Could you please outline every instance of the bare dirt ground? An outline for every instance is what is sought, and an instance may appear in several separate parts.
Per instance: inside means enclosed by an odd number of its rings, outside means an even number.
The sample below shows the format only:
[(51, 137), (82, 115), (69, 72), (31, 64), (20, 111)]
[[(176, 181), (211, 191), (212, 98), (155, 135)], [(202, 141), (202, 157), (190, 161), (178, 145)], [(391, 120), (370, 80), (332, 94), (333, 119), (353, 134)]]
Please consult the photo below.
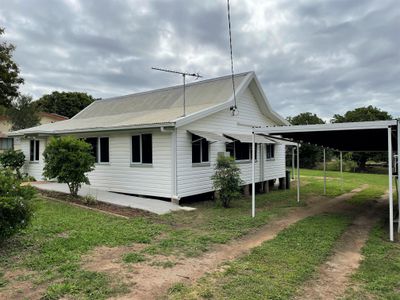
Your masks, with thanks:
[(379, 218), (385, 206), (384, 202), (388, 197), (386, 193), (380, 200), (380, 201), (371, 207), (365, 207), (353, 221), (351, 225), (340, 238), (331, 256), (319, 269), (316, 277), (309, 280), (295, 299), (322, 299), (327, 300), (341, 298), (350, 284), (349, 280), (351, 275), (359, 266), (362, 259), (361, 250), (367, 239), (370, 231)]
[[(306, 208), (300, 207), (295, 209), (283, 218), (272, 221), (266, 225), (240, 239), (227, 244), (215, 246), (213, 249), (199, 257), (176, 260), (175, 265), (170, 268), (161, 268), (145, 262), (136, 264), (129, 268), (118, 259), (121, 252), (120, 247), (112, 248), (108, 248), (106, 251), (109, 255), (98, 255), (94, 254), (100, 249), (96, 249), (88, 256), (92, 257), (89, 265), (84, 264), (84, 267), (94, 271), (106, 272), (114, 277), (120, 277), (123, 282), (129, 282), (133, 287), (130, 293), (114, 298), (117, 299), (154, 299), (164, 295), (172, 285), (179, 282), (192, 283), (201, 277), (207, 272), (215, 271), (223, 262), (234, 259), (246, 253), (251, 249), (259, 245), (263, 242), (272, 239), (282, 230), (302, 219), (313, 215), (328, 211), (337, 210), (341, 203), (367, 187), (367, 185), (363, 186), (333, 199), (326, 199), (317, 201), (317, 198), (313, 199), (313, 205)], [(156, 259), (161, 260), (170, 260), (175, 258), (158, 256)]]

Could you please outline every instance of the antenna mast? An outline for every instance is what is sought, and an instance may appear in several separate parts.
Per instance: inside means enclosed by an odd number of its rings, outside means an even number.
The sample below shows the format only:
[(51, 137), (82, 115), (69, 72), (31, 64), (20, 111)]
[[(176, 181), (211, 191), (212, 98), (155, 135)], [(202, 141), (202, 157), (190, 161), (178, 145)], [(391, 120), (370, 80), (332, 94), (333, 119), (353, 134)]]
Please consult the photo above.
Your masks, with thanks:
[(183, 72), (160, 68), (152, 67), (151, 69), (164, 72), (177, 74), (182, 75), (183, 81), (183, 116), (187, 115), (186, 114), (186, 76), (189, 76), (197, 78), (195, 79), (201, 78), (203, 77), (198, 74), (200, 73), (191, 73)]

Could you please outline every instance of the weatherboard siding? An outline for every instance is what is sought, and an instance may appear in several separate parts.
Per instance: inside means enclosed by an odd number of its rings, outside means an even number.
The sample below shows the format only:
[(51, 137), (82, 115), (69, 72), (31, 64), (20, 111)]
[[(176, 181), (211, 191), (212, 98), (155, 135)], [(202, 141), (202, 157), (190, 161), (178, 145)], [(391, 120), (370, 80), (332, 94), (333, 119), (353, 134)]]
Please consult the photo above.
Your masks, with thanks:
[(14, 138), (14, 147), (16, 150), (20, 150), (24, 153), (26, 161), (23, 170), (24, 173), (28, 173), (31, 177), (32, 176), (37, 180), (44, 180), (43, 173), (44, 162), (43, 153), (45, 149), (47, 141), (47, 138), (38, 138), (40, 144), (39, 149), (39, 161), (32, 162), (28, 159), (30, 159), (30, 139), (20, 138)]
[[(124, 193), (162, 197), (170, 198), (172, 194), (171, 189), (171, 133), (161, 133), (159, 129), (155, 131), (95, 133), (87, 135), (80, 135), (80, 137), (109, 137), (110, 162), (95, 164), (95, 169), (88, 174), (91, 185), (95, 188)], [(137, 165), (131, 164), (131, 136), (140, 133), (153, 133), (153, 165)], [(42, 153), (44, 149), (45, 140), (41, 140), (40, 151), (41, 149), (40, 159), (39, 163), (33, 163), (27, 162), (24, 167), (26, 172), (38, 179), (43, 180), (42, 174), (44, 165)], [(27, 158), (29, 158), (29, 140), (22, 139), (19, 147), (24, 153)]]
[(131, 136), (142, 132), (113, 133), (108, 135), (102, 134), (98, 136), (108, 136), (110, 143), (110, 162), (107, 164), (96, 164), (94, 172), (89, 173), (89, 179), (92, 185), (95, 187), (112, 191), (126, 193), (171, 198), (171, 149), (170, 144), (171, 142), (170, 133), (163, 133), (159, 131), (152, 131), (153, 151), (153, 161), (152, 165), (131, 164)]
[[(251, 134), (251, 128), (243, 125), (274, 125), (273, 122), (261, 113), (257, 103), (249, 89), (246, 89), (244, 93), (238, 98), (237, 103), (239, 114), (236, 116), (232, 116), (231, 111), (227, 109), (211, 115), (177, 129), (178, 181), (178, 196), (183, 197), (213, 191), (213, 187), (211, 177), (214, 173), (214, 169), (217, 158), (218, 152), (226, 152), (226, 146), (224, 142), (217, 142), (209, 144), (209, 150), (210, 164), (204, 166), (192, 165), (191, 135), (186, 130), (199, 130), (220, 133), (236, 133)], [(265, 145), (258, 145), (257, 150), (256, 173), (256, 182), (283, 177), (285, 176), (285, 146), (281, 145), (275, 145), (275, 159), (271, 160), (265, 160)], [(241, 172), (241, 177), (245, 184), (250, 184), (252, 179), (251, 172), (251, 161), (242, 161), (238, 163)], [(261, 170), (261, 159), (263, 159), (263, 170)], [(264, 152), (261, 158), (261, 151)]]

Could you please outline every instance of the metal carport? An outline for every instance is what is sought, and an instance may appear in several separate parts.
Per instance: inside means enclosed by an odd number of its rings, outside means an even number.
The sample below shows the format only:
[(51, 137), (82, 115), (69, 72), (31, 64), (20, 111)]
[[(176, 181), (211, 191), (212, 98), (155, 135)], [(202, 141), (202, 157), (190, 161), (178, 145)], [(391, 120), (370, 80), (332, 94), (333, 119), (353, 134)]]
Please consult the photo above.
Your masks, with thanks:
[[(398, 149), (400, 149), (400, 143), (399, 120), (389, 120), (385, 121), (357, 122), (326, 124), (287, 126), (265, 127), (253, 127), (252, 152), (253, 150), (252, 169), (252, 215), (255, 216), (255, 161), (254, 156), (256, 135), (262, 135), (266, 137), (273, 137), (301, 144), (306, 143), (321, 146), (324, 150), (328, 148), (341, 152), (387, 152), (388, 156), (389, 194), (389, 210), (390, 240), (394, 241), (393, 214), (393, 164), (394, 152), (398, 158)], [(397, 159), (397, 171), (400, 170), (400, 159)], [(300, 184), (296, 185), (298, 190), (297, 196), (299, 201)], [(396, 179), (400, 184), (399, 175)], [(400, 231), (400, 221), (398, 229)], [(400, 209), (400, 200), (399, 202), (399, 211)], [(398, 190), (398, 198), (400, 194)]]

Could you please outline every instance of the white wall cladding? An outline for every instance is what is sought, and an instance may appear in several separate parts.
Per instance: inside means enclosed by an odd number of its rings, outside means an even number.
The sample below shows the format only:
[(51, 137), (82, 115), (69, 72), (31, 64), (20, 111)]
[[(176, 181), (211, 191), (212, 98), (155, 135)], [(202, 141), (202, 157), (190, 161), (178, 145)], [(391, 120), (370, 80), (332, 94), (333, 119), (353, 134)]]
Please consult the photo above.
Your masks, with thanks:
[(38, 138), (40, 144), (39, 149), (39, 162), (33, 162), (29, 161), (30, 157), (30, 139), (20, 138), (14, 138), (14, 147), (16, 150), (20, 150), (24, 153), (26, 161), (23, 170), (24, 173), (28, 173), (31, 177), (32, 176), (37, 180), (44, 180), (42, 173), (43, 173), (44, 162), (43, 153), (45, 149), (47, 141), (47, 138)]
[[(89, 179), (93, 187), (104, 189), (110, 191), (170, 198), (172, 193), (171, 190), (171, 133), (161, 132), (159, 128), (157, 131), (135, 132), (118, 132), (87, 134), (84, 136), (91, 137), (100, 136), (105, 137), (109, 137), (110, 149), (110, 163), (104, 164), (95, 164), (95, 170), (89, 173)], [(131, 165), (131, 136), (140, 133), (153, 133), (153, 165)], [(28, 173), (38, 179), (43, 170), (43, 156), (41, 154), (39, 163), (27, 163), (25, 166)], [(25, 154), (29, 159), (29, 140), (25, 140), (21, 143)], [(41, 142), (41, 152), (44, 149)]]
[[(108, 136), (110, 144), (110, 164), (96, 164), (95, 170), (89, 174), (89, 180), (94, 187), (100, 188), (112, 191), (135, 194), (171, 198), (171, 142), (170, 133), (163, 133), (158, 129), (157, 131), (135, 132), (119, 132), (111, 133), (107, 135), (103, 134), (98, 136)], [(152, 133), (153, 149), (153, 165), (131, 165), (131, 136), (140, 133)]]
[[(182, 127), (178, 129), (177, 137), (178, 139), (178, 195), (182, 197), (208, 192), (213, 190), (211, 178), (213, 174), (218, 152), (225, 152), (225, 143), (221, 142), (217, 142), (210, 144), (210, 165), (202, 166), (196, 166), (192, 164), (191, 141), (191, 136), (186, 130), (193, 129), (221, 133), (242, 133), (251, 134), (251, 128), (243, 125), (273, 125), (274, 123), (261, 113), (257, 103), (249, 89), (246, 89), (244, 93), (238, 98), (237, 103), (239, 114), (233, 117), (229, 109), (224, 110)], [(275, 145), (275, 160), (265, 160), (265, 146), (257, 146), (256, 179), (257, 182), (286, 176), (285, 175), (285, 146), (279, 145)], [(238, 163), (241, 170), (241, 175), (242, 179), (247, 184), (251, 183), (251, 162), (247, 161)], [(261, 169), (261, 162), (260, 158), (263, 159), (264, 173)], [(262, 149), (263, 153), (262, 158), (260, 149)]]

